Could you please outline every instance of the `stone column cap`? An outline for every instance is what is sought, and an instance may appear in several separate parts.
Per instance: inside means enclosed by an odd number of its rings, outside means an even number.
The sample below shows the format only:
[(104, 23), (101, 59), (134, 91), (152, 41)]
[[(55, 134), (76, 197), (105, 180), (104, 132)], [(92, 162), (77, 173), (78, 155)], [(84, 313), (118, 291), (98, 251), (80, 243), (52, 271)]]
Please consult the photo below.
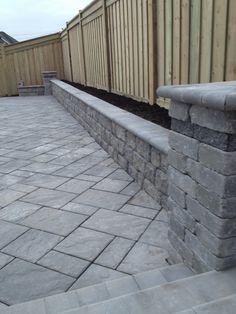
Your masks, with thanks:
[(53, 70), (51, 71), (43, 71), (40, 73), (45, 74), (55, 74), (58, 72)]
[(221, 82), (198, 84), (180, 85), (176, 85), (162, 86), (157, 89), (157, 95), (161, 97), (170, 98), (173, 100), (189, 104), (202, 106), (217, 110), (224, 111), (236, 111), (236, 81), (228, 81), (226, 82)]

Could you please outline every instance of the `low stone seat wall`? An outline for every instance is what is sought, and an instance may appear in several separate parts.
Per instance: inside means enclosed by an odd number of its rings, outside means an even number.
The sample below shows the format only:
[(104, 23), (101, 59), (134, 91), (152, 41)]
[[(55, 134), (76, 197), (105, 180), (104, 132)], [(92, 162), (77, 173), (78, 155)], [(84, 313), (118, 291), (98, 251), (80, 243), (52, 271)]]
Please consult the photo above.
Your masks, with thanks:
[(19, 86), (18, 88), (19, 96), (40, 96), (44, 95), (45, 89), (44, 85), (34, 85), (30, 86)]
[(126, 111), (116, 107), (106, 102), (58, 80), (52, 80), (52, 92), (55, 97), (90, 133), (96, 140), (119, 164), (124, 169), (133, 177), (140, 186), (158, 202), (161, 206), (166, 207), (167, 195), (167, 167), (168, 169), (167, 154), (169, 149), (168, 140), (169, 130), (166, 129)]

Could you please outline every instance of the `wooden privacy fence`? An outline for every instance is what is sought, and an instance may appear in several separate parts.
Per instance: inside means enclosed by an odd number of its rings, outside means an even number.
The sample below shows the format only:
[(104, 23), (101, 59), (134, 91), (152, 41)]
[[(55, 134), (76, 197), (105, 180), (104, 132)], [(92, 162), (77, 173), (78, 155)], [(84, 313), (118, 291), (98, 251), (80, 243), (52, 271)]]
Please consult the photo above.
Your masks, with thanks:
[(156, 102), (155, 89), (162, 85), (232, 80), (236, 79), (236, 0), (95, 0), (68, 23), (66, 29), (61, 33), (65, 78), (68, 80), (90, 86), (100, 88), (148, 102), (152, 104)]
[(41, 72), (45, 70), (56, 70), (59, 78), (64, 78), (63, 60), (62, 55), (60, 33), (54, 34), (34, 39), (10, 45), (0, 45), (0, 96), (13, 95), (17, 95), (17, 86), (19, 81), (21, 80), (25, 81), (25, 85), (37, 85), (42, 84)]

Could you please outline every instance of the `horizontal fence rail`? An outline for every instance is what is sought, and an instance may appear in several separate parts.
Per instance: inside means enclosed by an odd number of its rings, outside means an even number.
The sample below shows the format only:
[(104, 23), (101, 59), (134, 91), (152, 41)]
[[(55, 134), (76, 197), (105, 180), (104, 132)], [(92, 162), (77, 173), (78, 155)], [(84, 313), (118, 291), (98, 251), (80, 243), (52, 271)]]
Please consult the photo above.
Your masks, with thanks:
[(13, 95), (18, 94), (17, 87), (19, 81), (23, 80), (26, 85), (38, 85), (42, 84), (41, 71), (56, 70), (58, 74), (58, 78), (64, 79), (64, 72), (62, 52), (60, 33), (50, 35), (9, 45), (0, 45), (0, 96)]

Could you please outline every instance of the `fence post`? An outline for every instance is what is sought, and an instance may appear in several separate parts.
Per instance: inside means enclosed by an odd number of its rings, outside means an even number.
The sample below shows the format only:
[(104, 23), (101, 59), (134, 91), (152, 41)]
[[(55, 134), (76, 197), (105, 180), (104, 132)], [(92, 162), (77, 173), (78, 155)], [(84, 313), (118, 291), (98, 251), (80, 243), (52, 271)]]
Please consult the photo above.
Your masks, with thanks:
[(71, 52), (70, 37), (69, 33), (68, 26), (69, 23), (67, 21), (67, 29), (66, 27), (68, 41), (68, 45), (69, 57), (70, 68), (71, 78), (72, 83), (73, 81), (73, 76), (72, 63)]
[(157, 77), (157, 23), (156, 4), (156, 0), (148, 0), (148, 23), (149, 45), (149, 101), (151, 105), (155, 104), (156, 100)]
[(106, 81), (107, 91), (110, 92), (111, 88), (111, 81), (110, 62), (109, 45), (108, 30), (107, 17), (106, 0), (104, 0), (102, 1), (103, 9), (103, 30), (104, 34), (103, 34), (105, 53), (105, 69)]
[(3, 94), (4, 92), (3, 96), (8, 95), (9, 95), (8, 85), (7, 78), (7, 72), (8, 74), (6, 60), (5, 48), (5, 44), (2, 44), (1, 47), (2, 60), (3, 70)]
[(82, 53), (82, 63), (84, 78), (84, 84), (86, 87), (87, 83), (87, 79), (86, 68), (85, 55), (84, 38), (83, 34), (82, 17), (82, 11), (79, 11), (79, 32), (81, 41)]

